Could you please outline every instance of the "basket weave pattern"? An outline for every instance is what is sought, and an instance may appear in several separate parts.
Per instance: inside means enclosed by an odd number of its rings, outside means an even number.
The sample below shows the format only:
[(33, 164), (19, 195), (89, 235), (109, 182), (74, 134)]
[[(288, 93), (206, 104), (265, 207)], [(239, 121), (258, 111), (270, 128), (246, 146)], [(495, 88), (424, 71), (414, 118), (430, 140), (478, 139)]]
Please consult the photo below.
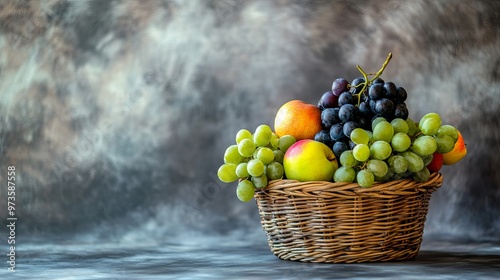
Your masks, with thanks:
[(308, 182), (300, 182), (292, 180), (271, 180), (269, 185), (255, 194), (263, 229), (266, 233), (271, 251), (280, 259), (310, 262), (343, 263), (406, 260), (414, 258), (419, 251), (431, 193), (442, 185), (442, 175), (434, 172), (427, 182), (420, 183), (409, 179), (374, 184), (371, 188), (363, 188), (354, 183)]

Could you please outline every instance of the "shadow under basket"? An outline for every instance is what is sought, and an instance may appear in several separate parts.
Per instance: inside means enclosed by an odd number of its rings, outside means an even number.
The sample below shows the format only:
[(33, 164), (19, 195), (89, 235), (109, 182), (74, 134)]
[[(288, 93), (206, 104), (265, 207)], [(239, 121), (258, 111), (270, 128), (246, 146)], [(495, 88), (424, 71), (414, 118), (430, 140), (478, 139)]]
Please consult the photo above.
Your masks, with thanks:
[(420, 183), (410, 179), (378, 183), (369, 188), (364, 188), (355, 183), (309, 182), (300, 182), (293, 180), (271, 180), (268, 186), (256, 192), (255, 197), (261, 219), (263, 229), (266, 233), (271, 251), (281, 259), (307, 262), (348, 263), (409, 260), (416, 257), (420, 248), (431, 193), (442, 185), (443, 176), (439, 173), (432, 173), (428, 181)]

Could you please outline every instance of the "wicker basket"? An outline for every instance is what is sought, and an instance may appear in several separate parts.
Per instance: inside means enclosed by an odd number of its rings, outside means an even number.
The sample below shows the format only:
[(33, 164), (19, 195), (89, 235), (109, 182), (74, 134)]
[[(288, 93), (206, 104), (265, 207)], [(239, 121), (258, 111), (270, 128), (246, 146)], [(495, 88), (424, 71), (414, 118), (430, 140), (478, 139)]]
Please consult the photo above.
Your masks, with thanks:
[(443, 179), (440, 173), (432, 173), (428, 181), (421, 183), (408, 179), (375, 184), (370, 188), (363, 188), (354, 183), (302, 182), (291, 180), (274, 180), (266, 187), (255, 194), (263, 229), (266, 233), (271, 251), (280, 259), (308, 262), (348, 263), (404, 260), (413, 259), (418, 253), (422, 238), (429, 200), (433, 191), (440, 187)]

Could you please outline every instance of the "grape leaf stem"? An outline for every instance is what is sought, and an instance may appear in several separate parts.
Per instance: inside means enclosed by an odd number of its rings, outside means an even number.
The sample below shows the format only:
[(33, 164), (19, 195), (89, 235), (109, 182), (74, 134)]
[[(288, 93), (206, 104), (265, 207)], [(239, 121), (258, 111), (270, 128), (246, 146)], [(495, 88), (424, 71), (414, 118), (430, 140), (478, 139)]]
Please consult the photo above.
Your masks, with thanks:
[[(367, 74), (358, 64), (356, 67), (358, 70), (363, 76), (365, 82), (362, 83), (356, 86), (361, 86), (362, 84), (362, 88), (359, 94), (357, 94), (358, 100), (358, 107), (359, 105), (361, 100), (361, 96), (369, 84), (370, 84), (376, 79), (380, 77), (387, 66), (389, 62), (392, 58), (392, 53), (389, 53), (386, 59), (379, 70), (374, 74)], [(368, 80), (368, 75), (374, 75), (373, 79)]]

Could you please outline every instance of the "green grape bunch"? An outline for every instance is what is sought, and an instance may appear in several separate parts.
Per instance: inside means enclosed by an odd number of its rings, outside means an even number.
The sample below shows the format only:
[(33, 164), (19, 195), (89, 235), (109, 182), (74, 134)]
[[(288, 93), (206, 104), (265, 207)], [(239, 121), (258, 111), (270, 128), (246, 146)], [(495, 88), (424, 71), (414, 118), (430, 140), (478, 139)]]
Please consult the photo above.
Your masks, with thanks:
[(236, 192), (237, 198), (241, 201), (246, 202), (252, 199), (256, 190), (266, 187), (270, 180), (282, 179), (285, 176), (283, 164), (284, 155), (290, 146), (294, 144), (296, 140), (293, 136), (287, 135), (279, 137), (273, 132), (269, 125), (264, 124), (257, 127), (253, 133), (246, 129), (242, 129), (238, 131), (235, 137), (235, 144), (230, 145), (225, 151), (223, 158), (224, 162), (217, 171), (217, 175), (220, 180), (225, 183), (230, 183), (238, 181)]
[(418, 123), (414, 122), (411, 118), (404, 119), (396, 118), (390, 121), (382, 117), (372, 119), (372, 131), (361, 128), (354, 129), (350, 134), (350, 138), (354, 145), (352, 149), (342, 152), (340, 159), (340, 166), (335, 173), (333, 180), (337, 182), (356, 182), (362, 187), (370, 187), (376, 182), (384, 182), (392, 180), (411, 178), (419, 182), (427, 181), (430, 176), (430, 172), (426, 166), (431, 162), (435, 153), (443, 154), (452, 150), (458, 138), (458, 130), (450, 125), (443, 125), (440, 115), (436, 113), (428, 113), (422, 117)]

